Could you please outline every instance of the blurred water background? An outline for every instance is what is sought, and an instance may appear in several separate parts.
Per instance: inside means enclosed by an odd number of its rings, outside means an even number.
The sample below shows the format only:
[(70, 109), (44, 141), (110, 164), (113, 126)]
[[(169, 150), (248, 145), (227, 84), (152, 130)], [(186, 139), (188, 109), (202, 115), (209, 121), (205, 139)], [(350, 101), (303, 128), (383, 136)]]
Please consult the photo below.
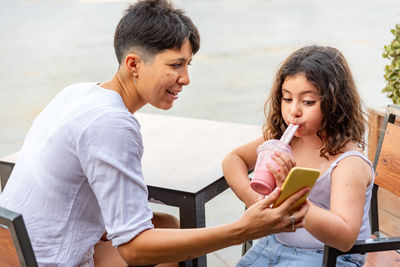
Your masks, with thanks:
[[(169, 111), (160, 111), (147, 105), (142, 111), (157, 113), (253, 124), (261, 124), (263, 119), (263, 104), (272, 82), (273, 76), (279, 65), (292, 51), (304, 45), (319, 44), (335, 46), (343, 52), (350, 64), (363, 99), (367, 106), (385, 105), (390, 102), (380, 91), (384, 87), (383, 70), (387, 61), (382, 58), (383, 47), (393, 39), (390, 29), (400, 22), (400, 0), (330, 0), (324, 1), (308, 0), (173, 0), (174, 5), (185, 10), (199, 28), (202, 40), (200, 52), (194, 57), (190, 71), (191, 83), (180, 96), (173, 109)], [(44, 106), (64, 87), (72, 83), (90, 81), (104, 81), (110, 79), (117, 69), (113, 48), (113, 32), (118, 21), (130, 1), (104, 0), (0, 0), (0, 76), (2, 81), (0, 100), (0, 156), (18, 150), (31, 123)]]

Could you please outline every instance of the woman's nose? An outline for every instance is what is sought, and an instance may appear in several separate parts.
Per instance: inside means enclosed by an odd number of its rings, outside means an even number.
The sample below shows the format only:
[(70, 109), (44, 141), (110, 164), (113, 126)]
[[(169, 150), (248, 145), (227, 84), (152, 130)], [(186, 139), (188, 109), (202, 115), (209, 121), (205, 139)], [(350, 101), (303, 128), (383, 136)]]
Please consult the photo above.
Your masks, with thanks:
[(183, 86), (185, 86), (189, 84), (190, 82), (189, 74), (188, 72), (188, 68), (186, 67), (182, 72), (178, 79), (177, 83)]

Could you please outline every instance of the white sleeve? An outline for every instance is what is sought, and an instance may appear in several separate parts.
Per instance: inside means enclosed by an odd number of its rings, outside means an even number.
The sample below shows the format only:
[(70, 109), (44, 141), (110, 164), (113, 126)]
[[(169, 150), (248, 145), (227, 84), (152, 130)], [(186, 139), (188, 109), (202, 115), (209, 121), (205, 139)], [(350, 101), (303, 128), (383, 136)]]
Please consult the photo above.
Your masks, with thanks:
[(107, 238), (112, 240), (113, 246), (118, 246), (129, 241), (146, 229), (153, 228), (151, 221), (152, 217), (152, 212), (148, 204), (148, 192), (142, 176), (141, 158), (143, 153), (142, 139), (137, 121), (123, 112), (114, 112), (105, 114), (92, 121), (88, 127), (81, 132), (77, 144), (77, 152), (82, 168), (97, 199), (108, 234)]

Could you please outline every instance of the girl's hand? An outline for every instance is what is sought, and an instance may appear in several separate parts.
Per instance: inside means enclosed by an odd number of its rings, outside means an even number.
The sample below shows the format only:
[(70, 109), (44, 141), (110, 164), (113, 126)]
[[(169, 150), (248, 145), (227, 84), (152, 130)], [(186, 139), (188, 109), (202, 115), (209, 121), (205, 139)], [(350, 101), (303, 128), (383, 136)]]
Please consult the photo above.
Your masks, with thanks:
[(275, 178), (277, 187), (281, 187), (289, 172), (296, 164), (294, 157), (288, 153), (275, 151), (272, 155), (272, 159), (279, 165), (279, 169), (272, 165), (267, 163), (267, 167)]

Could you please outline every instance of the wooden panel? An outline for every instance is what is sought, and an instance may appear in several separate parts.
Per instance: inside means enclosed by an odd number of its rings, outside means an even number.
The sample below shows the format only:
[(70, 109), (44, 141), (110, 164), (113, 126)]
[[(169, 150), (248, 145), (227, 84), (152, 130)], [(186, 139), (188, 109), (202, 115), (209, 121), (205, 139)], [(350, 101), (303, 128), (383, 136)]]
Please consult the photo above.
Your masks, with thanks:
[(379, 188), (378, 193), (378, 207), (388, 212), (397, 215), (395, 216), (400, 216), (400, 197), (397, 196), (382, 188)]
[(386, 211), (382, 209), (379, 209), (379, 228), (382, 233), (387, 236), (395, 236), (399, 237), (400, 235), (400, 218), (391, 213)]
[(400, 266), (400, 254), (395, 251), (381, 251), (383, 252), (378, 252), (368, 253), (366, 258), (366, 262), (363, 267), (376, 267), (389, 266), (391, 267)]
[(378, 164), (376, 170), (376, 174), (375, 183), (381, 187), (389, 191), (398, 196), (400, 196), (400, 127), (396, 125), (389, 123), (387, 126), (384, 139), (382, 146)]
[(400, 236), (400, 198), (392, 194), (388, 191), (380, 187), (378, 192), (379, 220), (379, 228), (381, 232), (388, 236)]
[(20, 266), (17, 254), (9, 231), (5, 228), (0, 225), (0, 266), (5, 267), (18, 267)]

